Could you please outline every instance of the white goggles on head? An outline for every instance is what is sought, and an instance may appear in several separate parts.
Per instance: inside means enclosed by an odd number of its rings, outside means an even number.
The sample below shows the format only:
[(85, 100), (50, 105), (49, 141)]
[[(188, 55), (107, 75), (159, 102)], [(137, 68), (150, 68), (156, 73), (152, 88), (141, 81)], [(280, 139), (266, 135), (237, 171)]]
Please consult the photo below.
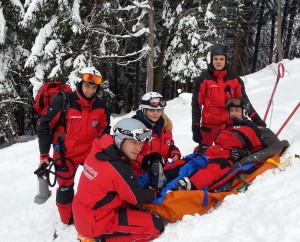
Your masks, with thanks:
[(142, 129), (137, 129), (130, 131), (131, 130), (126, 130), (118, 128), (116, 128), (115, 132), (117, 132), (129, 137), (132, 137), (132, 139), (142, 142), (147, 141), (151, 141), (152, 133), (152, 131), (151, 130), (146, 128)]

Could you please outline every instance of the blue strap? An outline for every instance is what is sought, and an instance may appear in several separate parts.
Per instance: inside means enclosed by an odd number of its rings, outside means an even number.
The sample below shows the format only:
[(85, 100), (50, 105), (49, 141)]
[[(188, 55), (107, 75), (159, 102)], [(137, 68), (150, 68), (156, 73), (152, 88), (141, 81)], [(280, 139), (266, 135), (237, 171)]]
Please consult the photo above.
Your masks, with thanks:
[(159, 204), (161, 204), (164, 200), (166, 195), (169, 190), (173, 190), (180, 179), (184, 177), (190, 177), (190, 176), (201, 168), (205, 167), (207, 165), (208, 161), (208, 160), (205, 154), (200, 157), (196, 157), (192, 158), (184, 165), (180, 168), (179, 172), (177, 177), (168, 183), (166, 185), (162, 190), (159, 197), (153, 200), (152, 203)]
[(203, 190), (204, 196), (202, 205), (203, 207), (207, 207), (208, 205), (208, 199), (209, 195), (208, 197), (208, 191), (207, 190)]

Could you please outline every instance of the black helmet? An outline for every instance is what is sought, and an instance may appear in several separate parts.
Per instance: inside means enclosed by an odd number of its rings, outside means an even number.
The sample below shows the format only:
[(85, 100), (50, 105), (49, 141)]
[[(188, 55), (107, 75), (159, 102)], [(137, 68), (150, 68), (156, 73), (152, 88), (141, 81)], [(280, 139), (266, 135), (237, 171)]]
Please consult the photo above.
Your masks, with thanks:
[(227, 45), (219, 44), (215, 44), (211, 49), (211, 58), (215, 55), (225, 55), (225, 57), (227, 57), (227, 53), (228, 47)]

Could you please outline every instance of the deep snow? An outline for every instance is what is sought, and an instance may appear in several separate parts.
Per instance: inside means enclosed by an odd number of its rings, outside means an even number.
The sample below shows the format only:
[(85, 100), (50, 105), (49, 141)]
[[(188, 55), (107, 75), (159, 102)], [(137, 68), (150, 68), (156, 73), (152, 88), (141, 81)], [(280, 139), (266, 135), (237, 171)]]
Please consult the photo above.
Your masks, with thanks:
[[(156, 241), (197, 241), (208, 242), (230, 241), (234, 242), (251, 241), (293, 242), (300, 241), (300, 178), (299, 174), (300, 166), (300, 159), (294, 157), (295, 154), (300, 154), (300, 111), (299, 109), (279, 136), (280, 139), (287, 139), (291, 145), (283, 155), (282, 160), (290, 160), (286, 164), (280, 167), (266, 172), (255, 179), (253, 183), (245, 193), (229, 196), (215, 209), (204, 215), (186, 216), (180, 221), (168, 224), (164, 232)], [(76, 241), (76, 232), (74, 226), (66, 227), (59, 222), (59, 218), (55, 203), (55, 195), (51, 196), (47, 202), (41, 205), (34, 204), (33, 199), (37, 192), (37, 182), (33, 172), (37, 167), (39, 156), (37, 138), (30, 141), (13, 145), (0, 150), (1, 164), (0, 175), (1, 179), (0, 190), (0, 225), (1, 241), (35, 242), (52, 241), (54, 229), (58, 231), (59, 237), (54, 241), (67, 242)], [(300, 59), (284, 60), (285, 76), (280, 80), (267, 121), (268, 126), (276, 133), (285, 120), (300, 100), (300, 67)], [(179, 97), (169, 101), (165, 110), (166, 114), (172, 119), (174, 126), (174, 136), (175, 144), (180, 148), (183, 155), (190, 154), (196, 144), (192, 140), (191, 127), (191, 93), (182, 93)], [(277, 64), (272, 64), (259, 72), (243, 77), (248, 95), (253, 105), (261, 116), (263, 117), (276, 80)], [(112, 124), (116, 123), (122, 117), (112, 118)], [(124, 116), (127, 117), (133, 116), (134, 112)], [(78, 181), (81, 168), (76, 177)], [(51, 189), (55, 194), (55, 188)]]

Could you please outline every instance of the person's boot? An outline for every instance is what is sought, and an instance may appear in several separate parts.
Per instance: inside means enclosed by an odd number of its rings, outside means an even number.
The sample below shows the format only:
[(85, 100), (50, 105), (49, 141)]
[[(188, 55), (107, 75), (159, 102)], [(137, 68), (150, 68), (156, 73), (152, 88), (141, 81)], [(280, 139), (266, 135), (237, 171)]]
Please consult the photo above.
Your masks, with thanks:
[(176, 191), (187, 190), (189, 190), (187, 191), (191, 190), (191, 183), (188, 177), (184, 177), (180, 179), (175, 186), (176, 187), (172, 190)]
[(149, 185), (150, 187), (159, 188), (159, 189), (162, 188), (166, 181), (166, 178), (164, 174), (163, 168), (161, 162), (157, 161), (150, 163), (150, 167), (148, 172), (149, 176)]

